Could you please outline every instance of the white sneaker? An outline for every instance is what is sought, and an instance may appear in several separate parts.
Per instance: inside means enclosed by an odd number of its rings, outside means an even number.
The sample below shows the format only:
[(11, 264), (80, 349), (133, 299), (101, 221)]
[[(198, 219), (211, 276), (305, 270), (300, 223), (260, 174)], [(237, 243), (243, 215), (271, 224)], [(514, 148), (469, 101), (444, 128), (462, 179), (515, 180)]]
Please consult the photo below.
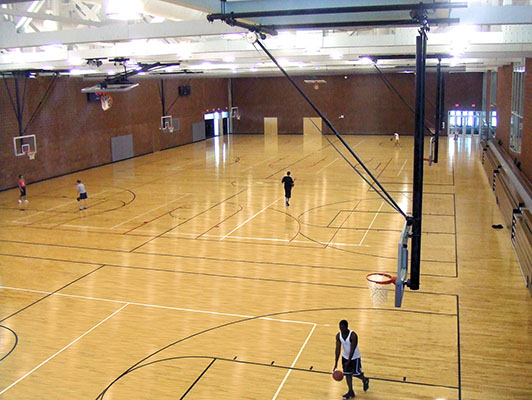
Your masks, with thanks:
[(19, 199), (18, 198), (18, 203), (21, 204), (23, 202)]
[(24, 203), (28, 203), (28, 199), (27, 201), (25, 198)]

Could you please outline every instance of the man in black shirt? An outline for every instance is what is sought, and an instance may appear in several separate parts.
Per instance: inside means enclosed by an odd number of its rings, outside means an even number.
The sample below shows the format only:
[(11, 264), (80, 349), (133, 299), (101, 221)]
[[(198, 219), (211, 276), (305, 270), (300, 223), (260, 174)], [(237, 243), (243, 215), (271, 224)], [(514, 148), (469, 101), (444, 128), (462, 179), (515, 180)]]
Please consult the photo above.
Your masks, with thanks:
[(292, 188), (294, 185), (294, 181), (290, 175), (290, 171), (288, 171), (286, 176), (283, 177), (281, 182), (284, 184), (285, 195), (286, 201), (286, 206), (290, 206), (289, 201), (291, 197), (291, 192)]

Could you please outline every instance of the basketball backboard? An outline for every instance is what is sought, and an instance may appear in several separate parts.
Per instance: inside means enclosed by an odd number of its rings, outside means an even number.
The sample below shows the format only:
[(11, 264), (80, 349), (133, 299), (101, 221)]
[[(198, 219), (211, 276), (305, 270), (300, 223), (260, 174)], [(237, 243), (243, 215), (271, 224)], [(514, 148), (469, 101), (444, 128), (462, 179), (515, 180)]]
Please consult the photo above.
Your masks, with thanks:
[(400, 238), (398, 245), (397, 273), (397, 275), (395, 282), (395, 307), (401, 307), (405, 287), (407, 283), (408, 273), (408, 240), (410, 236), (411, 225), (408, 225), (408, 222), (405, 222)]
[(13, 138), (14, 152), (15, 156), (23, 156), (28, 155), (29, 152), (34, 154), (37, 150), (36, 135), (24, 135), (22, 136), (17, 136)]

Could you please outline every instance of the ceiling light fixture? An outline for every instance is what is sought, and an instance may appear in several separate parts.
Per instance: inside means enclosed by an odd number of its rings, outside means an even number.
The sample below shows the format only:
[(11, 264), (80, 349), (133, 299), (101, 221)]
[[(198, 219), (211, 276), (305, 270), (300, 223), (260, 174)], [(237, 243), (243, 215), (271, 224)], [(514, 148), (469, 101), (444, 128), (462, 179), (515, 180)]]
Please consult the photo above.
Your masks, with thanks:
[(124, 20), (133, 20), (142, 18), (143, 10), (142, 4), (140, 0), (106, 0), (105, 5), (106, 14), (109, 19)]

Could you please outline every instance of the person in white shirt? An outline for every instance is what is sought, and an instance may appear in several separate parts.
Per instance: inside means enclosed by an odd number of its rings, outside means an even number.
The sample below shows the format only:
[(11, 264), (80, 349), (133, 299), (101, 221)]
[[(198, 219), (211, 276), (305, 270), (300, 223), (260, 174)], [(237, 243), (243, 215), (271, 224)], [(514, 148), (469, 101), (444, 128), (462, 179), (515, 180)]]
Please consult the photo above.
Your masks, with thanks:
[(86, 202), (88, 197), (86, 191), (84, 184), (79, 180), (77, 180), (77, 190), (79, 195), (78, 195), (77, 199), (80, 203), (79, 210), (86, 209), (87, 209)]
[(394, 139), (393, 137), (394, 142), (394, 146), (400, 146), (400, 138), (398, 133), (396, 131), (394, 134)]
[(369, 378), (365, 377), (363, 371), (362, 371), (360, 351), (358, 347), (358, 337), (356, 332), (348, 329), (348, 320), (341, 320), (339, 323), (340, 332), (336, 336), (336, 340), (335, 363), (333, 371), (337, 369), (338, 362), (342, 347), (343, 347), (342, 360), (343, 373), (345, 376), (348, 388), (348, 392), (341, 397), (345, 399), (355, 398), (355, 393), (352, 384), (352, 377), (355, 376), (363, 382), (363, 390), (366, 391), (369, 389)]

